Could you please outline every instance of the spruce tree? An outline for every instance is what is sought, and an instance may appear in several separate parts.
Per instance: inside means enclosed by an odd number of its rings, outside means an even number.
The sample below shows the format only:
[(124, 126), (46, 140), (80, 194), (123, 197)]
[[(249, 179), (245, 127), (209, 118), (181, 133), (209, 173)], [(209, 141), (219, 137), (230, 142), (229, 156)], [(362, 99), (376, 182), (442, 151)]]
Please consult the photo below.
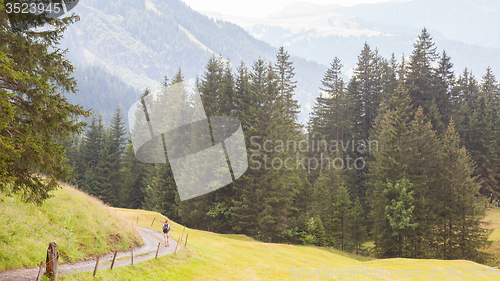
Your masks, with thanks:
[[(266, 156), (265, 151), (259, 150), (258, 147), (262, 147), (266, 135), (262, 135), (262, 130), (266, 130), (262, 122), (266, 121), (264, 117), (265, 93), (265, 84), (267, 73), (264, 60), (260, 59), (253, 63), (251, 72), (247, 74), (246, 68), (242, 65), (239, 69), (239, 75), (237, 81), (237, 93), (239, 101), (245, 101), (239, 104), (240, 109), (241, 121), (244, 124), (247, 147), (251, 153), (249, 156), (249, 166), (247, 171), (237, 182), (239, 197), (234, 202), (234, 206), (232, 209), (233, 230), (239, 233), (243, 233), (255, 237), (262, 237), (262, 228), (258, 223), (257, 218), (263, 206), (258, 196), (260, 187), (269, 184), (268, 179), (263, 176), (267, 172), (263, 166), (263, 160)], [(240, 97), (239, 92), (248, 94)], [(249, 81), (248, 86), (245, 81)]]
[(144, 206), (146, 183), (146, 176), (152, 165), (138, 161), (135, 155), (131, 141), (128, 139), (123, 158), (122, 169), (120, 170), (123, 187), (120, 191), (120, 207), (132, 209), (149, 209)]
[(366, 140), (368, 139), (382, 98), (378, 86), (375, 81), (379, 79), (377, 71), (378, 65), (377, 66), (378, 59), (375, 54), (371, 49), (369, 45), (365, 42), (363, 49), (358, 57), (358, 61), (354, 69), (354, 73), (350, 83), (356, 83), (356, 85), (349, 86), (352, 90), (356, 89), (354, 94), (358, 103), (357, 107), (355, 110), (357, 118), (358, 133), (361, 138)]
[(382, 97), (381, 101), (387, 100), (397, 89), (399, 84), (398, 77), (398, 63), (395, 57), (394, 52), (388, 61), (383, 61), (381, 65), (382, 69), (381, 84), (382, 82)]
[[(245, 130), (245, 135), (250, 153), (249, 169), (235, 184), (235, 191), (238, 195), (232, 208), (233, 229), (238, 232), (242, 232), (266, 241), (280, 241), (284, 233), (294, 228), (290, 215), (295, 195), (298, 191), (296, 187), (302, 185), (297, 173), (290, 171), (283, 166), (285, 158), (295, 158), (295, 152), (289, 150), (284, 146), (280, 149), (274, 149), (275, 145), (280, 142), (285, 145), (288, 140), (298, 140), (297, 124), (291, 120), (287, 114), (286, 98), (279, 93), (279, 76), (272, 64), (267, 64), (262, 60), (257, 60), (254, 64), (248, 80), (244, 76), (244, 68), (240, 68), (236, 84), (237, 88), (236, 93), (239, 103), (239, 114)], [(247, 91), (248, 95), (240, 96), (240, 90)], [(267, 142), (268, 148), (263, 149), (263, 145)], [(274, 144), (269, 148), (269, 143)], [(245, 81), (251, 81), (248, 85)]]
[(199, 87), (199, 90), (201, 94), (202, 100), (207, 116), (207, 117), (214, 116), (218, 115), (225, 102), (222, 97), (223, 93), (222, 94), (223, 89), (222, 85), (223, 75), (224, 71), (222, 62), (213, 55), (208, 62)]
[[(0, 82), (0, 190), (4, 190), (7, 185), (12, 187), (12, 192), (21, 192), (24, 200), (39, 203), (49, 197), (49, 192), (59, 187), (57, 180), (65, 180), (71, 171), (66, 164), (64, 145), (54, 139), (67, 140), (72, 135), (82, 132), (84, 123), (77, 120), (81, 116), (88, 116), (88, 112), (78, 105), (70, 104), (64, 95), (68, 93), (74, 94), (76, 90), (76, 81), (71, 76), (74, 67), (65, 59), (66, 51), (60, 49), (59, 42), (63, 37), (64, 31), (77, 17), (71, 16), (60, 19), (31, 13), (5, 13), (4, 0), (0, 4)], [(27, 29), (31, 26), (42, 27), (42, 30)], [(52, 25), (47, 30), (47, 24)], [(46, 5), (50, 2), (44, 1)]]
[(413, 211), (415, 207), (414, 199), (412, 195), (414, 191), (410, 191), (412, 188), (412, 184), (404, 178), (395, 184), (388, 182), (387, 187), (384, 191), (386, 197), (389, 203), (385, 208), (385, 212), (390, 228), (385, 231), (393, 232), (389, 235), (393, 237), (393, 243), (387, 245), (388, 247), (384, 249), (384, 255), (399, 257), (403, 257), (409, 245), (404, 241), (407, 236), (409, 231), (418, 226), (418, 224), (413, 217)]
[[(455, 84), (455, 80), (453, 68), (453, 64), (451, 61), (451, 59), (444, 50), (439, 58), (437, 67), (434, 71), (435, 83), (435, 93), (433, 99), (437, 109), (441, 117), (442, 117), (441, 122), (447, 124), (453, 112), (452, 101), (452, 94), (453, 88)], [(444, 131), (436, 130), (440, 133)]]
[(488, 239), (490, 231), (482, 226), (485, 217), (484, 206), (480, 205), (475, 199), (480, 187), (477, 181), (477, 177), (472, 177), (474, 168), (472, 159), (467, 153), (466, 148), (460, 145), (459, 136), (454, 127), (453, 119), (449, 125), (444, 136), (443, 141), (441, 158), (442, 167), (440, 170), (440, 175), (443, 182), (442, 196), (443, 198), (439, 211), (442, 219), (440, 227), (441, 235), (440, 256), (445, 259), (467, 259), (474, 260), (478, 262), (485, 262), (486, 255), (481, 251), (489, 244)]
[(500, 87), (490, 67), (486, 68), (486, 72), (483, 76), (481, 80), (481, 92), (485, 94), (487, 98), (488, 101), (492, 101), (497, 107), (500, 103)]
[(409, 173), (409, 164), (416, 152), (411, 150), (411, 143), (409, 131), (409, 123), (412, 117), (411, 99), (406, 91), (400, 87), (398, 91), (394, 94), (387, 104), (383, 104), (379, 114), (375, 123), (374, 133), (370, 140), (377, 140), (379, 144), (379, 150), (373, 153), (375, 160), (371, 163), (370, 176), (372, 184), (369, 197), (373, 198), (370, 203), (372, 208), (372, 216), (374, 223), (373, 233), (376, 250), (380, 256), (385, 256), (385, 249), (391, 245), (392, 238), (387, 234), (387, 229), (390, 229), (385, 214), (385, 208), (388, 204), (384, 191), (387, 185), (387, 181), (396, 182)]
[[(159, 163), (152, 165), (143, 165), (140, 167), (128, 167), (132, 171), (136, 170), (142, 174), (142, 178), (133, 176), (130, 180), (130, 184), (135, 183), (135, 186), (129, 186), (128, 188), (132, 194), (142, 194), (144, 197), (142, 204), (144, 208), (165, 214), (170, 219), (175, 220), (179, 220), (179, 213), (182, 207), (179, 207), (180, 201), (168, 156), (167, 151), (164, 151), (165, 163)], [(170, 82), (165, 78), (162, 84), (162, 88), (160, 92), (156, 97), (156, 103), (173, 103), (177, 101), (184, 102), (186, 98), (186, 94), (179, 85), (185, 80), (180, 67)], [(153, 107), (149, 114), (159, 122), (168, 123), (177, 122), (176, 116), (184, 114), (183, 109), (176, 108), (177, 112), (166, 111), (164, 107)], [(163, 135), (161, 139), (166, 140), (167, 135)]]
[(467, 132), (468, 138), (467, 148), (477, 166), (474, 174), (478, 176), (482, 182), (481, 193), (488, 197), (492, 196), (496, 199), (500, 197), (498, 185), (499, 183), (495, 177), (500, 171), (498, 167), (498, 142), (496, 138), (496, 131), (495, 124), (498, 119), (498, 114), (491, 101), (484, 92), (476, 100), (472, 114), (470, 118)]
[(284, 102), (284, 106), (286, 109), (285, 114), (292, 122), (296, 122), (300, 107), (294, 97), (297, 81), (293, 80), (294, 76), (295, 76), (293, 64), (290, 60), (290, 56), (287, 51), (285, 51), (283, 46), (280, 46), (277, 56), (277, 61), (274, 67), (274, 72), (276, 73), (278, 82), (278, 91), (281, 98)]
[(357, 196), (352, 203), (351, 214), (350, 213), (351, 220), (351, 224), (350, 228), (352, 244), (353, 249), (352, 250), (354, 253), (359, 254), (362, 248), (362, 245), (367, 237), (367, 229), (366, 224), (364, 207), (360, 200)]
[(432, 101), (435, 97), (435, 92), (436, 88), (433, 82), (433, 74), (432, 63), (437, 59), (436, 48), (432, 38), (425, 28), (424, 28), (416, 41), (410, 60), (408, 77), (407, 77), (405, 85), (407, 88), (415, 108), (422, 106), (426, 115), (427, 113)]
[(96, 190), (98, 190), (97, 184), (97, 180), (95, 177), (95, 172), (99, 162), (102, 148), (103, 150), (105, 129), (101, 114), (97, 117), (93, 115), (84, 137), (82, 141), (80, 150), (81, 152), (81, 167), (77, 167), (78, 174), (81, 175), (81, 179), (77, 179), (79, 189), (95, 195)]
[(115, 205), (118, 198), (118, 196), (114, 189), (114, 185), (111, 180), (113, 175), (115, 177), (115, 171), (113, 171), (113, 166), (115, 159), (114, 155), (112, 152), (112, 146), (113, 144), (111, 132), (108, 130), (104, 130), (102, 143), (101, 148), (98, 154), (98, 160), (97, 164), (93, 170), (93, 176), (95, 181), (92, 186), (92, 189), (89, 190), (90, 194), (95, 196), (106, 203), (111, 205)]
[(121, 170), (123, 161), (122, 158), (124, 153), (126, 137), (125, 123), (122, 121), (123, 117), (120, 106), (118, 106), (111, 122), (111, 125), (109, 129), (110, 139), (109, 149), (110, 157), (110, 161), (111, 169), (108, 178), (112, 194), (109, 203), (115, 206), (119, 206), (119, 201), (123, 180)]
[(323, 121), (325, 125), (316, 129), (321, 135), (321, 139), (325, 139), (327, 142), (334, 140), (338, 142), (346, 140), (349, 135), (353, 133), (352, 127), (353, 123), (353, 119), (351, 114), (353, 107), (353, 100), (345, 90), (344, 82), (341, 76), (341, 69), (343, 66), (337, 57), (334, 59), (321, 82), (323, 87), (321, 89), (326, 97), (318, 99), (318, 112), (317, 114)]
[[(317, 99), (312, 112), (308, 130), (311, 150), (306, 155), (319, 160), (329, 158), (332, 160), (338, 157), (345, 163), (348, 156), (348, 151), (344, 151), (342, 147), (348, 145), (351, 141), (352, 136), (355, 132), (355, 117), (354, 113), (355, 105), (355, 99), (347, 89), (341, 76), (342, 63), (335, 57), (321, 82), (323, 87), (319, 88), (323, 91)], [(318, 171), (314, 171), (310, 176), (310, 179), (313, 183), (319, 175)], [(336, 143), (339, 151), (331, 151), (331, 147)], [(321, 167), (322, 170), (328, 167)]]
[[(179, 206), (180, 201), (172, 171), (169, 165), (163, 164), (155, 164), (154, 166), (146, 170), (146, 176), (144, 182), (145, 187), (144, 194), (144, 201), (143, 205), (146, 209), (159, 212), (165, 215), (172, 220), (178, 220), (180, 217), (178, 212), (182, 212), (183, 208)], [(188, 220), (183, 218), (183, 222)]]
[(333, 213), (332, 217), (333, 221), (332, 223), (334, 231), (332, 235), (335, 242), (334, 246), (344, 251), (350, 237), (351, 227), (350, 229), (351, 221), (351, 213), (352, 215), (351, 207), (352, 201), (350, 200), (350, 196), (345, 186), (341, 185), (338, 189), (336, 193), (335, 199), (333, 203), (332, 209)]
[(433, 197), (433, 189), (436, 185), (437, 150), (439, 146), (430, 122), (426, 121), (421, 106), (416, 112), (412, 121), (411, 99), (404, 89), (400, 89), (392, 98), (387, 106), (383, 107), (383, 112), (377, 119), (377, 124), (373, 138), (379, 142), (380, 150), (373, 153), (375, 160), (372, 164), (370, 172), (373, 183), (373, 202), (374, 230), (376, 249), (380, 256), (390, 256), (396, 253), (392, 250), (393, 238), (387, 230), (391, 228), (386, 218), (385, 208), (389, 205), (391, 199), (386, 197), (384, 191), (387, 186), (387, 182), (395, 183), (404, 178), (408, 179), (413, 185), (412, 189), (415, 206), (413, 213), (415, 220), (419, 222), (419, 226), (412, 232), (408, 233), (404, 247), (408, 249), (406, 255), (414, 257), (425, 256), (428, 252), (429, 243), (434, 239), (432, 231), (436, 219), (431, 211), (433, 205), (429, 199)]
[(235, 78), (234, 89), (234, 103), (236, 116), (240, 121), (242, 125), (244, 132), (246, 132), (248, 128), (252, 128), (251, 115), (249, 115), (250, 109), (254, 105), (256, 101), (250, 90), (250, 76), (246, 64), (242, 61), (236, 70), (237, 73)]

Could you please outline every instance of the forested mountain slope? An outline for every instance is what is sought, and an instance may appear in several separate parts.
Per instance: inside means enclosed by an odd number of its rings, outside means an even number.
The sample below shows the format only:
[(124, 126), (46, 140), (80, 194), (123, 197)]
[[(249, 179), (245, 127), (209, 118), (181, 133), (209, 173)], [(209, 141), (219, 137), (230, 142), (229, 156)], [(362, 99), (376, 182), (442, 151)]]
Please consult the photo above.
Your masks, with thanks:
[[(140, 90), (128, 85), (118, 76), (109, 74), (106, 70), (101, 67), (94, 65), (83, 65), (81, 66), (76, 66), (73, 76), (78, 82), (77, 87), (78, 91), (76, 95), (72, 94), (66, 95), (67, 99), (74, 104), (84, 105), (86, 109), (92, 109), (94, 114), (101, 114), (106, 124), (110, 124), (113, 113), (118, 105), (124, 110), (129, 108), (140, 97)], [(129, 120), (124, 120), (126, 124)]]
[[(231, 61), (233, 67), (238, 66), (243, 59), (249, 65), (259, 58), (274, 62), (277, 49), (253, 37), (241, 28), (231, 23), (213, 20), (193, 10), (179, 0), (161, 1), (157, 0), (109, 1), (85, 0), (80, 2), (74, 10), (81, 17), (81, 21), (73, 25), (68, 29), (62, 44), (70, 50), (69, 57), (73, 63), (82, 65), (89, 64), (102, 66), (106, 71), (123, 79), (128, 84), (142, 91), (147, 87), (155, 90), (166, 75), (171, 78), (180, 67), (187, 80), (201, 74), (209, 58), (215, 54)], [(319, 81), (327, 67), (296, 57), (292, 57), (296, 71), (298, 83), (297, 98), (302, 107), (301, 121), (307, 116), (305, 109), (307, 104), (312, 105), (318, 93)]]

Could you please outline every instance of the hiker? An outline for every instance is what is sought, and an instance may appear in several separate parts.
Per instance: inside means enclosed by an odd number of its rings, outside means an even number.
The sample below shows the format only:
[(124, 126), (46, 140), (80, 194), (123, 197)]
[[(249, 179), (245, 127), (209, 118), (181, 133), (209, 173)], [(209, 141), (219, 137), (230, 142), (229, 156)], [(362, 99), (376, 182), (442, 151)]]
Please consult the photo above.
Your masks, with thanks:
[(170, 224), (168, 224), (168, 218), (163, 225), (163, 232), (165, 240), (165, 247), (168, 247), (169, 245), (170, 226)]

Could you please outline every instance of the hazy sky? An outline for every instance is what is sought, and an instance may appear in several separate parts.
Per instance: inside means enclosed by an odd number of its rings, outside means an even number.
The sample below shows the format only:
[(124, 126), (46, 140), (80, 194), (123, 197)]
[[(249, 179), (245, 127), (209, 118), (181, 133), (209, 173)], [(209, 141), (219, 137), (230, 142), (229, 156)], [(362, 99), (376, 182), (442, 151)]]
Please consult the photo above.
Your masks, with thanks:
[[(249, 17), (261, 17), (277, 12), (296, 0), (254, 0), (250, 1), (234, 0), (181, 0), (196, 10), (214, 11), (229, 15)], [(357, 4), (366, 3), (387, 2), (383, 0), (304, 0), (303, 2), (325, 5), (332, 4), (336, 4), (346, 6), (351, 6)]]

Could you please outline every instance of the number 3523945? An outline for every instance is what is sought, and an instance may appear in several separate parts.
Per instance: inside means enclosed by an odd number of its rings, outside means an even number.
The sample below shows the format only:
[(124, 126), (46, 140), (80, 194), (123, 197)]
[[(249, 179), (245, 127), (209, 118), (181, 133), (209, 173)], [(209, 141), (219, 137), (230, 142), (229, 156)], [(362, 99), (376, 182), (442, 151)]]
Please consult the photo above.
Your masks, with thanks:
[(40, 14), (45, 12), (58, 14), (63, 10), (62, 3), (47, 3), (49, 4), (41, 3), (6, 3), (5, 7), (7, 13), (27, 13)]

